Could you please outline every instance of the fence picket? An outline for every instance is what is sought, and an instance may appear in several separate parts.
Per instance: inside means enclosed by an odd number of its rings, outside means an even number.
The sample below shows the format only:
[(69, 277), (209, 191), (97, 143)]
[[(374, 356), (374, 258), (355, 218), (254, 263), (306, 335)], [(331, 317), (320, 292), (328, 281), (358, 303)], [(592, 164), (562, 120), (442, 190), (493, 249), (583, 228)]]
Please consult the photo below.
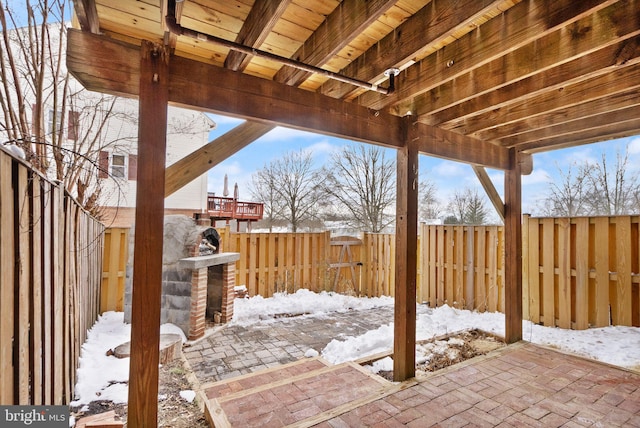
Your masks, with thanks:
[(455, 262), (454, 267), (455, 271), (454, 298), (458, 305), (457, 307), (462, 308), (466, 307), (464, 291), (464, 256), (465, 252), (464, 243), (464, 227), (460, 226), (456, 226), (454, 229), (455, 244)]
[(570, 234), (571, 230), (569, 218), (559, 218), (557, 221), (557, 256), (558, 274), (557, 279), (558, 301), (558, 327), (567, 329), (571, 328), (571, 281)]
[(584, 250), (589, 248), (589, 219), (585, 217), (581, 218), (576, 218), (575, 250), (576, 264), (575, 268), (576, 272), (575, 287), (575, 328), (580, 330), (588, 328), (589, 314), (588, 296), (589, 284), (589, 252)]
[(43, 247), (42, 267), (43, 287), (43, 326), (44, 350), (43, 357), (44, 361), (43, 368), (43, 380), (44, 403), (52, 403), (54, 399), (53, 394), (54, 389), (53, 376), (54, 367), (53, 362), (53, 339), (54, 335), (53, 326), (53, 300), (52, 296), (53, 284), (53, 269), (52, 265), (53, 261), (51, 256), (45, 256), (52, 254), (53, 236), (53, 219), (52, 184), (43, 180), (42, 185), (43, 227), (42, 233)]
[(17, 184), (16, 193), (17, 199), (16, 212), (18, 221), (17, 240), (18, 247), (17, 252), (18, 257), (17, 262), (18, 287), (17, 298), (17, 313), (15, 329), (14, 347), (17, 351), (17, 376), (18, 398), (17, 404), (26, 405), (31, 404), (29, 387), (30, 377), (29, 363), (30, 359), (29, 332), (30, 285), (31, 273), (30, 265), (31, 261), (30, 246), (29, 210), (30, 204), (28, 186), (28, 170), (24, 168), (17, 168)]
[(14, 311), (14, 268), (15, 264), (14, 247), (14, 212), (15, 212), (12, 174), (13, 170), (11, 158), (0, 150), (0, 314), (0, 365), (0, 404), (14, 404), (14, 398), (13, 386), (14, 380), (13, 352), (14, 320), (13, 315)]
[(466, 252), (465, 250), (466, 260), (465, 266), (466, 270), (466, 285), (465, 289), (466, 309), (471, 310), (475, 309), (476, 305), (475, 283), (475, 250), (474, 227), (470, 226), (465, 226), (466, 240)]
[(500, 304), (500, 285), (498, 282), (498, 259), (501, 255), (499, 251), (497, 228), (493, 227), (487, 227), (487, 248), (486, 252), (487, 256), (487, 273), (488, 303), (490, 312), (494, 312), (498, 311)]
[(37, 405), (46, 404), (43, 395), (43, 362), (42, 358), (43, 332), (42, 289), (43, 285), (42, 278), (42, 247), (43, 237), (41, 229), (43, 224), (42, 219), (41, 192), (40, 179), (37, 174), (31, 174), (29, 181), (29, 197), (32, 201), (29, 226), (30, 231), (31, 265), (32, 282), (30, 299), (32, 303), (30, 314), (31, 335), (30, 340), (31, 355), (30, 367), (32, 382), (32, 404)]
[(631, 237), (631, 220), (629, 216), (618, 216), (615, 220), (615, 264), (614, 271), (616, 275), (615, 285), (611, 292), (611, 300), (612, 321), (613, 325), (632, 326), (632, 294), (631, 271), (631, 242), (629, 238)]
[(445, 301), (451, 306), (456, 306), (454, 291), (454, 260), (453, 260), (455, 241), (454, 236), (454, 226), (445, 226), (444, 231), (444, 239), (445, 253), (444, 267), (445, 273), (444, 277), (445, 285), (445, 291), (447, 298)]
[(258, 251), (257, 244), (257, 234), (248, 234), (247, 238), (249, 251), (249, 256), (247, 266), (247, 283), (249, 290), (251, 290), (252, 294), (260, 294), (259, 282), (257, 281), (258, 263), (257, 255)]
[(475, 292), (476, 296), (476, 309), (483, 312), (488, 310), (488, 292), (486, 284), (486, 273), (487, 269), (486, 262), (487, 255), (486, 250), (486, 228), (483, 226), (479, 226), (475, 228), (476, 230), (475, 254), (476, 260), (476, 288)]
[(545, 326), (555, 326), (555, 252), (555, 223), (553, 218), (544, 218), (542, 221), (543, 232), (542, 233), (543, 239), (542, 258), (543, 262), (542, 275), (542, 300), (543, 304), (542, 311), (543, 322)]
[(594, 243), (595, 253), (595, 259), (594, 263), (595, 267), (596, 275), (593, 293), (593, 298), (589, 300), (593, 303), (593, 307), (592, 325), (599, 327), (608, 326), (610, 323), (609, 298), (609, 284), (610, 280), (609, 275), (610, 270), (609, 261), (609, 244), (605, 245), (609, 240), (609, 219), (604, 217), (598, 217), (594, 219), (595, 225)]

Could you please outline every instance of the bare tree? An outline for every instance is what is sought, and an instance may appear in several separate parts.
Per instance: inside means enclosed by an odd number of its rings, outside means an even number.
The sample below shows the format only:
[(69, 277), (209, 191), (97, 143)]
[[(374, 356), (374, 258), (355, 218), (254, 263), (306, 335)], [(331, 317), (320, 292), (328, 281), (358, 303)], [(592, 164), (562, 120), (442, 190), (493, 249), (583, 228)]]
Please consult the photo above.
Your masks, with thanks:
[(640, 183), (638, 174), (630, 171), (628, 163), (628, 147), (623, 154), (616, 152), (616, 162), (612, 169), (607, 161), (605, 153), (602, 153), (600, 162), (592, 166), (589, 170), (589, 183), (588, 204), (590, 205), (591, 213), (597, 215), (620, 215), (630, 213), (633, 209), (634, 195)]
[(290, 223), (292, 231), (296, 232), (302, 223), (315, 217), (317, 206), (321, 197), (321, 192), (319, 191), (320, 177), (318, 170), (314, 169), (312, 159), (311, 152), (301, 150), (287, 153), (282, 157), (271, 162), (253, 176), (253, 192), (259, 192), (252, 195), (264, 203), (270, 203), (273, 210), (273, 220), (279, 217), (286, 220)]
[(325, 170), (326, 177), (323, 188), (325, 192), (337, 201), (342, 211), (348, 213), (351, 225), (360, 228), (364, 231), (378, 233), (394, 222), (394, 217), (389, 211), (395, 201), (395, 161), (386, 158), (384, 149), (371, 145), (360, 144), (353, 146), (345, 146), (339, 151), (333, 154), (329, 166)]
[(591, 166), (586, 162), (581, 165), (573, 163), (564, 171), (558, 166), (559, 182), (553, 181), (549, 183), (549, 190), (550, 194), (543, 200), (543, 205), (542, 209), (545, 215), (554, 216), (565, 216), (567, 217), (585, 215), (589, 213), (588, 199), (589, 185), (589, 179), (591, 172)]
[(252, 175), (252, 180), (249, 186), (249, 190), (254, 199), (261, 201), (264, 205), (264, 219), (268, 224), (270, 233), (276, 220), (283, 218), (283, 212), (284, 206), (283, 201), (277, 191), (278, 182), (273, 163), (263, 167)]
[(448, 207), (452, 215), (445, 219), (445, 223), (454, 224), (484, 224), (487, 220), (489, 213), (484, 199), (479, 194), (477, 189), (466, 188), (463, 190), (456, 190), (449, 202)]
[[(27, 160), (46, 175), (62, 182), (67, 190), (78, 199), (84, 207), (97, 214), (97, 200), (101, 190), (99, 164), (99, 153), (104, 147), (117, 145), (119, 141), (136, 138), (109, 129), (109, 120), (115, 116), (113, 110), (116, 98), (86, 91), (68, 74), (64, 65), (66, 38), (66, 28), (64, 21), (69, 3), (64, 0), (40, 0), (34, 3), (27, 0), (23, 2), (11, 2), (9, 7), (0, 0), (0, 20), (2, 35), (0, 43), (0, 74), (2, 81), (0, 88), (0, 144), (17, 144), (24, 152)], [(117, 119), (131, 122), (135, 116), (123, 114)], [(26, 26), (22, 21), (26, 16)]]
[(430, 181), (426, 177), (422, 177), (419, 186), (419, 211), (421, 220), (439, 219), (443, 212), (443, 208), (437, 197), (437, 190), (434, 182)]
[(574, 163), (564, 172), (559, 168), (560, 183), (553, 181), (549, 184), (549, 196), (544, 199), (543, 214), (555, 216), (604, 215), (620, 215), (640, 212), (638, 189), (640, 180), (638, 173), (629, 169), (628, 147), (623, 153), (616, 153), (616, 161), (613, 167), (606, 157), (606, 153), (602, 152), (599, 163), (586, 160), (579, 164)]

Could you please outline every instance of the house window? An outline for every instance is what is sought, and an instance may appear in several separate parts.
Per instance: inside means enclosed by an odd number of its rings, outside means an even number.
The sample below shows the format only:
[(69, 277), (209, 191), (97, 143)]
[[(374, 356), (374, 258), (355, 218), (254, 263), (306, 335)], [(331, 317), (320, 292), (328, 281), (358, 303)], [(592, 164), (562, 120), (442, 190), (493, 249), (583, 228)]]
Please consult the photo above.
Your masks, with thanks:
[(101, 151), (99, 156), (98, 165), (98, 174), (99, 178), (115, 178), (120, 179), (125, 178), (131, 181), (135, 181), (137, 174), (137, 155), (131, 154), (117, 154), (106, 151)]
[(123, 178), (126, 176), (125, 173), (126, 159), (125, 155), (112, 154), (111, 163), (111, 174), (113, 178)]
[(51, 109), (49, 111), (49, 132), (52, 133), (60, 133), (62, 124), (61, 122), (62, 118), (62, 111), (58, 111)]

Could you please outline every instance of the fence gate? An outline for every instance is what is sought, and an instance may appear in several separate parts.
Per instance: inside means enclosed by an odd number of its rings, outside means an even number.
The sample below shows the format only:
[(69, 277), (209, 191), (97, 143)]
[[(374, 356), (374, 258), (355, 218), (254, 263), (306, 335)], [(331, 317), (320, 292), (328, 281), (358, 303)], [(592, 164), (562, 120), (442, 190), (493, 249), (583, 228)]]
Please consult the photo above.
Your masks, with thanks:
[[(346, 281), (343, 289), (348, 290), (352, 289), (357, 295), (361, 295), (361, 282), (360, 277), (356, 272), (356, 267), (361, 267), (363, 262), (359, 261), (360, 249), (363, 243), (360, 239), (348, 236), (333, 237), (330, 243), (332, 257), (339, 247), (339, 254), (336, 262), (329, 264), (333, 277), (333, 285), (332, 290), (337, 291), (339, 282), (341, 278)], [(357, 247), (357, 261), (354, 261), (354, 252)], [(349, 287), (347, 281), (350, 281), (352, 287)], [(346, 278), (350, 276), (350, 280)], [(351, 250), (354, 246), (354, 251)]]

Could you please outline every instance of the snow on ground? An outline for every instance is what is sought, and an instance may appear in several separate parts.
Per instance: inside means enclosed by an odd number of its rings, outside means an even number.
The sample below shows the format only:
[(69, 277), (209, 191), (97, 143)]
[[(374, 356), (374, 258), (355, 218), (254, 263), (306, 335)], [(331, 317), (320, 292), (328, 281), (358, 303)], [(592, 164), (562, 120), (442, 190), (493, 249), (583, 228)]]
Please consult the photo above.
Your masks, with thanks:
[(264, 298), (258, 295), (251, 298), (235, 301), (232, 324), (246, 326), (254, 324), (258, 321), (271, 322), (284, 315), (292, 316), (309, 315), (317, 316), (334, 312), (343, 312), (351, 310), (362, 310), (385, 306), (393, 306), (394, 300), (390, 297), (368, 298), (360, 298), (328, 292), (315, 293), (306, 289), (301, 289), (293, 294), (276, 293), (272, 298)]
[[(131, 325), (124, 323), (124, 313), (110, 311), (102, 314), (89, 332), (86, 341), (82, 346), (75, 390), (75, 401), (71, 402), (71, 406), (78, 406), (99, 400), (107, 400), (117, 403), (126, 403), (128, 398), (129, 358), (117, 358), (112, 355), (107, 355), (107, 350), (112, 350), (124, 343), (130, 341)], [(161, 328), (161, 334), (179, 334), (185, 343), (186, 337), (180, 328), (172, 324), (163, 324)]]
[[(98, 400), (110, 400), (118, 403), (127, 402), (128, 358), (122, 359), (105, 355), (106, 351), (130, 340), (130, 325), (124, 323), (123, 313), (105, 312), (89, 332), (87, 340), (82, 348), (76, 388), (76, 400), (71, 405), (77, 406)], [(523, 338), (530, 342), (549, 346), (607, 363), (628, 368), (640, 368), (640, 327), (608, 327), (577, 331), (539, 326), (523, 320)], [(331, 293), (314, 293), (307, 290), (300, 290), (293, 294), (278, 294), (271, 298), (254, 297), (250, 299), (238, 299), (235, 303), (233, 324), (244, 325), (272, 322), (284, 314), (310, 316), (328, 316), (332, 312), (367, 309), (394, 305), (391, 297), (371, 298), (359, 298)], [(417, 341), (454, 332), (476, 328), (504, 337), (504, 315), (499, 313), (481, 313), (455, 309), (447, 306), (432, 309), (420, 305), (417, 318)], [(356, 359), (379, 352), (390, 351), (393, 347), (393, 322), (355, 337), (348, 337), (342, 340), (335, 339), (323, 349), (321, 355), (333, 363)], [(168, 324), (162, 326), (161, 333), (182, 333), (178, 327)], [(388, 370), (393, 361), (389, 358), (376, 363), (378, 369)], [(185, 392), (185, 400), (191, 393)]]

